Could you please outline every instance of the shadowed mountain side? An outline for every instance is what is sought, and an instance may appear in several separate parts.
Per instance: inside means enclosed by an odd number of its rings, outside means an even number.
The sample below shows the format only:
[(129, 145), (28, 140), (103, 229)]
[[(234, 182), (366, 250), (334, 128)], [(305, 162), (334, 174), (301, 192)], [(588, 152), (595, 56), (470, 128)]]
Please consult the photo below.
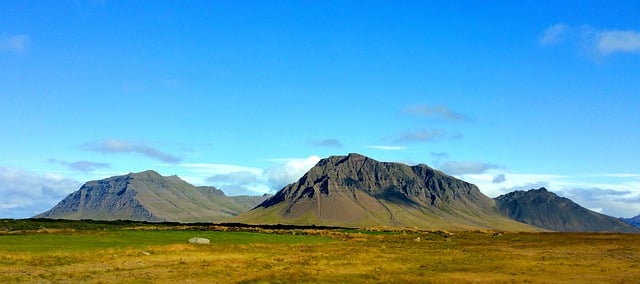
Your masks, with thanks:
[(272, 224), (279, 223), (305, 225), (356, 226), (382, 226), (405, 227), (415, 226), (425, 228), (461, 230), (472, 229), (489, 229), (529, 231), (538, 229), (505, 217), (498, 212), (492, 199), (481, 193), (476, 186), (444, 174), (425, 165), (410, 166), (397, 163), (380, 162), (358, 154), (350, 154), (346, 156), (333, 156), (322, 160), (296, 182), (285, 187), (250, 211), (228, 220), (257, 224)]
[(640, 215), (630, 218), (621, 218), (622, 221), (626, 223), (636, 227), (640, 227)]
[(549, 230), (558, 231), (587, 232), (640, 232), (640, 229), (627, 224), (616, 218), (592, 211), (580, 206), (569, 199), (557, 195), (543, 188), (526, 191), (516, 191), (500, 196), (496, 198), (496, 203), (500, 211), (507, 216), (519, 221)]
[(34, 217), (37, 218), (111, 220), (127, 220), (160, 222), (164, 221), (187, 222), (217, 222), (248, 210), (267, 198), (260, 196), (246, 196), (230, 197), (214, 187), (196, 187), (175, 176), (164, 177), (152, 170), (139, 173), (133, 173), (85, 183), (78, 191), (74, 192), (68, 196), (50, 210)]

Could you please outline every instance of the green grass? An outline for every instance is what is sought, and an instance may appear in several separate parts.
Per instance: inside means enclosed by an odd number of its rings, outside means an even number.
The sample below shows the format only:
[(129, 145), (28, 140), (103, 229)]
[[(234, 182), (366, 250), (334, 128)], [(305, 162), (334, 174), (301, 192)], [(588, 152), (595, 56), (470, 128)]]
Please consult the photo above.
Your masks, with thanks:
[(115, 230), (113, 231), (67, 232), (59, 232), (39, 234), (11, 235), (0, 235), (0, 252), (43, 253), (70, 252), (77, 252), (109, 249), (146, 248), (144, 247), (186, 243), (190, 237), (201, 237), (210, 239), (212, 245), (272, 244), (292, 244), (301, 243), (310, 244), (330, 242), (332, 239), (320, 236), (304, 235), (289, 235), (248, 232), (197, 231), (187, 230)]

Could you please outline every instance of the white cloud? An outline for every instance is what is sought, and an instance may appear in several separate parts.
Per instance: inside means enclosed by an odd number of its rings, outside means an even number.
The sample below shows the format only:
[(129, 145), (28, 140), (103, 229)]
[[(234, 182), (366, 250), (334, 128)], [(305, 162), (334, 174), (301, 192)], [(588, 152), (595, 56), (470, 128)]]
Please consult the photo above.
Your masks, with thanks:
[(595, 48), (602, 54), (606, 55), (619, 52), (622, 53), (640, 53), (640, 32), (629, 30), (624, 31), (616, 30), (607, 31), (605, 30), (597, 33), (595, 37)]
[(26, 35), (12, 35), (10, 36), (0, 36), (0, 51), (17, 52), (22, 52), (27, 49), (30, 43), (30, 37)]
[(438, 167), (444, 172), (451, 175), (479, 174), (483, 173), (490, 169), (498, 168), (498, 166), (493, 164), (477, 162), (471, 162), (451, 161), (447, 161)]
[(50, 173), (46, 174), (39, 174), (15, 168), (2, 167), (0, 170), (0, 201), (0, 217), (5, 218), (27, 218), (43, 212), (51, 208), (67, 195), (80, 187), (81, 183), (74, 180)]
[(402, 146), (380, 145), (370, 145), (368, 146), (364, 146), (364, 148), (375, 149), (389, 151), (395, 151), (404, 150), (408, 149), (408, 147)]
[(277, 164), (265, 170), (264, 173), (267, 176), (270, 186), (276, 190), (280, 189), (288, 184), (297, 180), (320, 161), (320, 157), (314, 155), (303, 159), (298, 158), (284, 159), (273, 159)]

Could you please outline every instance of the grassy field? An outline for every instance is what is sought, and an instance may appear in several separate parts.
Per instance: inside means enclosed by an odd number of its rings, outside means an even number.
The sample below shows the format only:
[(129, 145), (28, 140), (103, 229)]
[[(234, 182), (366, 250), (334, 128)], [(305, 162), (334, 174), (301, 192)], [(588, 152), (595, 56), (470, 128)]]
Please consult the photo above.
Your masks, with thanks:
[[(240, 283), (288, 283), (292, 282), (353, 283), (387, 282), (402, 283), (531, 282), (562, 283), (636, 283), (640, 281), (640, 235), (626, 234), (555, 233), (433, 232), (415, 230), (388, 232), (333, 229), (329, 230), (307, 229), (278, 230), (225, 228), (221, 227), (151, 226), (137, 226), (131, 229), (124, 226), (78, 229), (59, 227), (48, 229), (41, 226), (35, 230), (0, 230), (0, 283), (30, 282), (35, 283)], [(190, 237), (203, 237), (211, 239), (211, 245), (196, 245), (186, 243)]]

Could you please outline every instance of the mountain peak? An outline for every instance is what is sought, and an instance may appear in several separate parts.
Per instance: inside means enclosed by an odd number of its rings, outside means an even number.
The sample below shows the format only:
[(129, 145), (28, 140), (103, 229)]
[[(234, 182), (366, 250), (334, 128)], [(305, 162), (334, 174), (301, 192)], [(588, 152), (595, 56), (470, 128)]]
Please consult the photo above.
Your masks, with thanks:
[[(357, 153), (351, 153), (345, 156), (333, 156), (323, 159), (319, 162), (296, 182), (287, 186), (246, 214), (235, 220), (240, 222), (279, 223), (354, 226), (410, 226), (433, 227), (437, 224), (445, 228), (490, 228), (494, 225), (485, 220), (496, 220), (515, 226), (514, 222), (503, 217), (494, 209), (494, 201), (482, 194), (476, 186), (444, 174), (425, 165), (413, 166), (390, 162), (381, 162)], [(466, 212), (475, 211), (473, 218)]]
[(132, 176), (139, 175), (149, 175), (162, 176), (159, 173), (153, 170), (147, 170), (136, 173), (131, 172), (127, 175), (134, 175)]
[(135, 173), (131, 172), (125, 175), (126, 177), (133, 178), (143, 178), (147, 179), (151, 178), (156, 179), (161, 178), (165, 178), (157, 172), (153, 170), (146, 170), (144, 171)]

